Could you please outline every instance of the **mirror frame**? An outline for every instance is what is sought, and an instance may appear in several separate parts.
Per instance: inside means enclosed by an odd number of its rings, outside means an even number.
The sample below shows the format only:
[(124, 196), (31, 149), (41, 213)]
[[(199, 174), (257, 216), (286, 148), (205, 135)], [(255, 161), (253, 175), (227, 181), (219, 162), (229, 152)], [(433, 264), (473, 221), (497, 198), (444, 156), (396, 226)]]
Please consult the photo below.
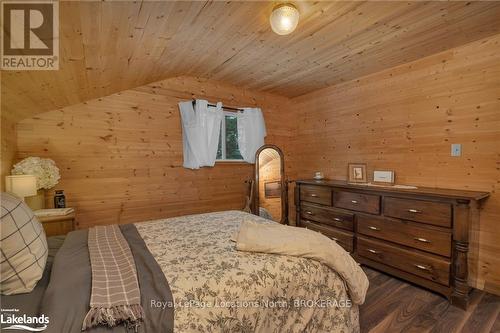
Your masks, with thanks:
[(279, 223), (288, 225), (288, 182), (286, 181), (284, 163), (284, 156), (282, 151), (277, 145), (267, 144), (262, 146), (257, 150), (255, 155), (254, 176), (255, 181), (254, 188), (254, 199), (252, 203), (252, 210), (253, 214), (259, 216), (259, 156), (262, 151), (266, 149), (273, 149), (278, 152), (280, 157), (281, 189), (281, 219)]

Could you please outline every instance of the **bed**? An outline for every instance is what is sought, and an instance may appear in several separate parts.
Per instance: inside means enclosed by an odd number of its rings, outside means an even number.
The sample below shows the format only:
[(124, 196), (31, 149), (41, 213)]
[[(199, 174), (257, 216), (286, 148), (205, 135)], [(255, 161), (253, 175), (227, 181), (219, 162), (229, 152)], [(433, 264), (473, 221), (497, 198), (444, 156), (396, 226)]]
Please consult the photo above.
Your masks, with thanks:
[[(123, 234), (129, 243), (136, 262), (142, 302), (146, 315), (146, 321), (139, 328), (140, 332), (352, 332), (359, 332), (359, 315), (357, 306), (348, 302), (349, 296), (343, 279), (334, 271), (317, 261), (298, 257), (237, 251), (232, 239), (244, 219), (262, 223), (275, 223), (251, 214), (238, 211), (221, 212), (177, 217), (121, 226)], [(50, 322), (46, 332), (80, 332), (83, 317), (88, 309), (89, 293), (91, 281), (85, 230), (79, 230), (69, 234), (55, 258), (49, 282), (38, 310), (49, 316)], [(87, 332), (127, 332), (127, 328), (118, 326), (112, 329), (102, 327), (90, 329)], [(8, 296), (7, 303), (13, 303), (16, 296)]]

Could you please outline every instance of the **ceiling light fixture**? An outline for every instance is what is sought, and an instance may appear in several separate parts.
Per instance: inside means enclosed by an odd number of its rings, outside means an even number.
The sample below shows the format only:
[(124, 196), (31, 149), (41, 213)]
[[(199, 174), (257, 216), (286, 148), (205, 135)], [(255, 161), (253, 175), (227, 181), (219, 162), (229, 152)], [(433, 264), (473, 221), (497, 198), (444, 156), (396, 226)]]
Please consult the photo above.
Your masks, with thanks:
[(282, 3), (274, 7), (270, 17), (270, 21), (271, 27), (274, 32), (279, 35), (287, 35), (294, 31), (297, 26), (299, 19), (300, 14), (297, 8), (293, 5), (289, 3)]

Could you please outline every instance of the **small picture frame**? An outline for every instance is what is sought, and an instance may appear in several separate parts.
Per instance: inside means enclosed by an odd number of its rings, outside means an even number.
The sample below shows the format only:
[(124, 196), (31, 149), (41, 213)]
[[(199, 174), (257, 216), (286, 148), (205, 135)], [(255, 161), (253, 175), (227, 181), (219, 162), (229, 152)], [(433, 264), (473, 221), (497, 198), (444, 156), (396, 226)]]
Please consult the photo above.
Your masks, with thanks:
[(381, 185), (393, 185), (395, 181), (395, 172), (391, 170), (375, 170), (373, 174), (373, 183)]
[(281, 196), (281, 181), (273, 181), (271, 182), (265, 182), (264, 185), (264, 189), (265, 197), (268, 198), (280, 198)]
[(358, 163), (349, 163), (348, 166), (348, 176), (349, 182), (354, 183), (367, 183), (366, 164)]

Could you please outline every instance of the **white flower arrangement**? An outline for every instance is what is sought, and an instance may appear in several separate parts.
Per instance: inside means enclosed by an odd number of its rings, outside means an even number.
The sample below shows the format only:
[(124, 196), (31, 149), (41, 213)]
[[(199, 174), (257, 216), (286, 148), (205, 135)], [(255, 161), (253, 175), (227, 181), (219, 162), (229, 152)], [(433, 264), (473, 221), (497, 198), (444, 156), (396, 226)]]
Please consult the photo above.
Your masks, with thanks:
[(52, 159), (36, 157), (28, 157), (13, 166), (11, 173), (13, 175), (20, 175), (27, 174), (36, 176), (37, 180), (37, 190), (42, 189), (49, 189), (57, 185), (60, 178), (60, 174), (59, 169), (55, 164), (55, 163)]

